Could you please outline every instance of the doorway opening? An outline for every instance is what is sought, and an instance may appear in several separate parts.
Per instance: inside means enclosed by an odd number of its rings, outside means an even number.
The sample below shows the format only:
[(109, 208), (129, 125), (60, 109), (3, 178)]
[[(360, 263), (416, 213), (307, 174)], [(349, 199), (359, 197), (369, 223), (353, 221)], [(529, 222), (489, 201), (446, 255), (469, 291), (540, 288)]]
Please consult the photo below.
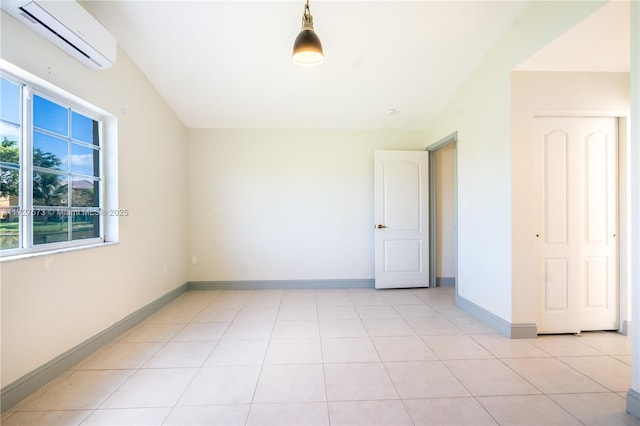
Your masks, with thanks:
[(448, 286), (456, 286), (457, 280), (457, 180), (457, 133), (454, 133), (425, 148), (430, 152), (429, 180), (430, 184), (430, 213), (429, 217), (430, 231), (430, 281), (433, 287)]

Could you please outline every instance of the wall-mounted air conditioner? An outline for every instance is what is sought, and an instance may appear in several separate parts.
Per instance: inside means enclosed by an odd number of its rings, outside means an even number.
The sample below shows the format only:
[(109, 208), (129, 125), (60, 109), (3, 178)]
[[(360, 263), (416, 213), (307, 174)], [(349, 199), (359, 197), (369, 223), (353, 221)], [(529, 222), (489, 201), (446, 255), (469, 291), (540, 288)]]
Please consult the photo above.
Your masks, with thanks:
[(89, 67), (97, 69), (106, 69), (115, 63), (117, 49), (115, 37), (110, 33), (88, 12), (74, 0), (59, 1), (41, 0), (37, 1), (25, 0), (0, 0), (0, 7), (20, 21), (50, 40), (63, 50)]

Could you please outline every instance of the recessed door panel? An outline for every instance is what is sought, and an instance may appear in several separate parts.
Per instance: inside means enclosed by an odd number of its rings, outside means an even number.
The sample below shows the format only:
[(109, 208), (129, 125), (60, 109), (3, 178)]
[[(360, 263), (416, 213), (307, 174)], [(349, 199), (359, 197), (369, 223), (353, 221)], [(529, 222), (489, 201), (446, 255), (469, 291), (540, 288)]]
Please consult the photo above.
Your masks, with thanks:
[(608, 185), (608, 178), (609, 174), (607, 169), (609, 166), (606, 135), (601, 132), (595, 132), (586, 136), (585, 141), (586, 152), (584, 168), (586, 172), (586, 184), (584, 188), (586, 201), (586, 242), (601, 243), (606, 242), (608, 227), (608, 220), (607, 216), (608, 210), (607, 201), (610, 195), (607, 193)]
[(545, 312), (567, 312), (569, 308), (568, 303), (568, 271), (566, 259), (547, 259), (545, 263), (545, 301), (544, 308)]
[(544, 205), (544, 219), (546, 240), (548, 244), (567, 244), (567, 239), (568, 206), (567, 191), (568, 172), (567, 151), (567, 133), (559, 129), (553, 129), (544, 135), (544, 192), (545, 196)]
[(384, 164), (383, 176), (384, 196), (385, 200), (383, 222), (390, 228), (399, 231), (419, 231), (421, 223), (420, 219), (420, 215), (424, 213), (421, 209), (420, 200), (420, 165), (413, 162), (405, 161), (393, 161)]
[(598, 257), (586, 259), (585, 264), (586, 299), (585, 304), (587, 307), (594, 308), (607, 308), (608, 267), (608, 259), (605, 257)]
[(422, 263), (423, 254), (420, 240), (390, 240), (385, 241), (384, 256), (385, 263), (384, 267), (385, 273), (418, 273), (422, 271)]

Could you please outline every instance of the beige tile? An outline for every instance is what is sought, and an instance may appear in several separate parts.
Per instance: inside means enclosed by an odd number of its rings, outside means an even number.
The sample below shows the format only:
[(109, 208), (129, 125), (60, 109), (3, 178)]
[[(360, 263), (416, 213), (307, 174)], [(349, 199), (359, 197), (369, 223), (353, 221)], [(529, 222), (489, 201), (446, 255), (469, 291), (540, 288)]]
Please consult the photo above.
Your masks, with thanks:
[(133, 369), (142, 367), (163, 345), (162, 343), (142, 343), (124, 342), (108, 346), (92, 355), (87, 361), (80, 364), (75, 368), (85, 370), (98, 370)]
[(277, 315), (278, 311), (278, 306), (246, 305), (238, 312), (233, 322), (244, 321), (274, 321)]
[(364, 364), (325, 364), (325, 370), (327, 395), (328, 401), (378, 400), (399, 399), (398, 395), (384, 367), (381, 363), (368, 363)]
[(393, 307), (389, 305), (381, 306), (373, 305), (375, 306), (361, 305), (356, 306), (359, 317), (364, 320), (369, 319), (400, 319), (400, 316)]
[(404, 400), (404, 403), (413, 421), (417, 425), (454, 426), (467, 426), (498, 425), (484, 408), (473, 398), (434, 398), (432, 399), (424, 399)]
[(449, 321), (443, 317), (436, 317), (432, 318), (407, 318), (405, 319), (408, 325), (413, 329), (416, 334), (423, 336), (456, 335), (460, 335), (464, 333)]
[(272, 339), (310, 338), (319, 338), (320, 335), (319, 330), (319, 325), (318, 321), (282, 321), (278, 320), (275, 324), (272, 335)]
[(200, 308), (185, 307), (175, 306), (170, 303), (149, 317), (146, 321), (147, 323), (168, 324), (185, 324), (191, 321), (202, 309)]
[(172, 341), (218, 341), (225, 333), (230, 323), (220, 322), (213, 322), (209, 323), (205, 322), (201, 323), (193, 322), (188, 324), (183, 328), (173, 337)]
[[(6, 414), (15, 411), (21, 411), (25, 410), (27, 406), (50, 390), (59, 390), (59, 386), (75, 373), (74, 369), (61, 373), (60, 375), (49, 382), (43, 385), (32, 393), (21, 400), (12, 406), (7, 408), (7, 410), (2, 414)], [(4, 421), (5, 417), (0, 418)], [(135, 373), (132, 370), (130, 374)], [(1, 425), (5, 423), (0, 423)]]
[(292, 320), (301, 321), (318, 321), (318, 309), (314, 306), (299, 306), (293, 305), (291, 306), (281, 306), (278, 312), (277, 319), (279, 321), (288, 321)]
[(272, 339), (269, 344), (264, 363), (267, 364), (305, 364), (322, 363), (322, 352), (319, 338), (313, 339), (288, 339), (278, 340)]
[(608, 356), (597, 356), (593, 357), (589, 356), (587, 357), (563, 357), (558, 359), (583, 374), (614, 392), (620, 392), (628, 390), (631, 386), (631, 366), (613, 358)]
[(373, 344), (369, 338), (328, 338), (322, 340), (322, 352), (324, 363), (370, 362), (379, 362), (380, 358)]
[(350, 305), (320, 305), (318, 309), (319, 320), (356, 320), (360, 319), (358, 313), (353, 305), (349, 304)]
[(331, 421), (331, 425), (357, 426), (358, 425), (366, 426), (373, 425), (413, 425), (411, 420), (401, 401), (397, 400), (381, 400), (377, 401), (341, 401), (329, 402), (329, 412)]
[(568, 356), (594, 356), (605, 355), (602, 352), (592, 347), (582, 343), (582, 339), (580, 336), (566, 335), (550, 335), (548, 336), (540, 336), (536, 339), (531, 340), (532, 344), (555, 357)]
[(632, 356), (630, 355), (623, 355), (621, 356), (614, 356), (614, 358), (630, 366), (632, 365)]
[(537, 425), (582, 425), (578, 420), (556, 404), (546, 396), (542, 395), (527, 395), (523, 396), (511, 396), (477, 397), (479, 402), (499, 424), (512, 425), (522, 425), (526, 426)]
[(585, 344), (607, 355), (631, 355), (631, 339), (616, 332), (608, 331), (602, 331), (598, 332), (583, 332), (581, 338), (581, 343)]
[(607, 389), (565, 364), (554, 358), (521, 358), (517, 359), (505, 359), (502, 361), (544, 394), (558, 393), (607, 392)]
[(402, 399), (432, 398), (443, 397), (458, 397), (469, 396), (469, 393), (462, 384), (449, 370), (441, 361), (423, 361), (421, 362), (395, 362), (385, 363), (386, 368), (399, 394)]
[(401, 318), (391, 318), (389, 319), (362, 319), (363, 323), (367, 331), (370, 336), (415, 336), (415, 333), (411, 327)]
[(498, 358), (523, 358), (546, 357), (550, 357), (549, 354), (532, 344), (530, 340), (526, 339), (510, 339), (498, 334), (481, 334), (469, 336)]
[(473, 396), (507, 395), (538, 394), (541, 393), (529, 383), (499, 360), (493, 359), (488, 359), (484, 360), (452, 360), (444, 361), (444, 363)]
[(21, 425), (39, 426), (48, 425), (79, 425), (91, 412), (91, 410), (74, 410), (70, 411), (45, 411), (19, 412), (13, 413), (9, 416), (3, 417), (2, 424), (6, 426)]
[(98, 370), (96, 371), (75, 371), (67, 375), (55, 385), (26, 405), (21, 408), (25, 411), (58, 410), (79, 410), (96, 408), (125, 382), (135, 372), (131, 370)]
[(398, 290), (388, 290), (381, 293), (384, 298), (392, 305), (425, 305), (422, 301), (412, 293), (410, 289), (400, 289)]
[(178, 400), (191, 381), (198, 370), (197, 368), (172, 368), (170, 369), (144, 369), (138, 371), (103, 403), (99, 407), (104, 409), (117, 408), (169, 407), (174, 405)]
[(367, 331), (365, 330), (364, 326), (360, 320), (322, 320), (319, 322), (320, 330), (320, 334), (322, 338), (349, 337), (368, 337)]
[(223, 366), (260, 365), (263, 363), (266, 352), (269, 342), (268, 340), (253, 340), (225, 340), (221, 341), (217, 344), (204, 364), (204, 366)]
[(261, 340), (270, 339), (274, 324), (271, 322), (254, 321), (250, 322), (242, 322), (234, 321), (229, 327), (221, 340), (238, 340), (257, 339)]
[(164, 407), (160, 408), (140, 408), (118, 409), (101, 409), (93, 411), (89, 417), (81, 425), (104, 425), (108, 426), (117, 425), (129, 425), (133, 426), (142, 425), (158, 425), (162, 423), (171, 411), (171, 407)]
[(182, 395), (178, 403), (179, 406), (205, 405), (224, 404), (240, 404), (251, 403), (260, 372), (260, 366), (227, 366), (225, 367), (207, 367), (200, 369)]
[[(351, 289), (188, 292), (2, 414), (1, 424), (132, 424), (186, 424), (329, 424), (411, 424), (491, 424), (495, 420), (502, 424), (593, 424), (640, 424), (625, 413), (626, 392), (630, 385), (630, 338), (611, 332), (585, 332), (580, 336), (542, 336), (536, 339), (514, 340), (504, 338), (454, 305), (454, 288), (400, 290)], [(541, 391), (549, 395), (513, 395)]]
[(447, 319), (466, 334), (492, 334), (496, 333), (496, 330), (488, 326), (483, 322), (468, 314), (462, 315), (456, 313), (456, 314), (447, 317)]
[(416, 297), (417, 297), (426, 304), (434, 308), (444, 305), (453, 307), (459, 310), (455, 305), (455, 300), (453, 294), (445, 294), (437, 292), (431, 292), (436, 289), (431, 289), (426, 292), (416, 293)]
[(316, 304), (316, 298), (314, 289), (297, 289), (293, 290), (285, 290), (283, 293), (280, 305), (280, 307), (295, 306), (301, 306), (310, 307), (315, 310)]
[(329, 419), (327, 406), (326, 402), (309, 402), (305, 403), (282, 403), (260, 404), (252, 404), (246, 425), (294, 425), (298, 426), (309, 425), (329, 425)]
[(203, 309), (215, 299), (219, 294), (219, 292), (214, 290), (191, 290), (184, 293), (169, 304), (173, 307), (184, 307), (188, 309)]
[(640, 422), (632, 416), (626, 413), (626, 401), (615, 394), (611, 393), (585, 393), (583, 394), (573, 394), (549, 395), (550, 400), (551, 399), (579, 420), (586, 425), (628, 425), (638, 426)]
[(166, 425), (196, 425), (200, 426), (205, 425), (217, 425), (221, 426), (240, 425), (244, 425), (249, 409), (249, 404), (235, 404), (231, 405), (182, 406), (175, 407), (163, 424)]
[(316, 302), (318, 307), (323, 306), (331, 306), (348, 305), (352, 305), (351, 299), (349, 297), (345, 289), (321, 289), (315, 291), (316, 297)]
[(212, 306), (201, 311), (193, 318), (192, 322), (199, 322), (212, 323), (219, 322), (228, 323), (234, 320), (241, 307), (239, 306), (234, 307), (218, 306)]
[(406, 320), (412, 318), (430, 319), (439, 317), (440, 315), (430, 307), (421, 303), (420, 305), (394, 305), (395, 310), (402, 318)]
[(166, 342), (170, 340), (182, 329), (183, 325), (179, 324), (160, 324), (143, 322), (126, 333), (119, 341), (122, 342), (134, 342), (139, 343), (143, 342), (147, 343), (152, 342)]
[(283, 296), (284, 290), (280, 289), (266, 289), (264, 290), (254, 290), (250, 296), (246, 301), (245, 306), (267, 306), (276, 307), (280, 305)]
[(326, 401), (325, 383), (322, 364), (309, 364), (307, 365), (266, 365), (263, 367), (253, 401), (257, 403), (303, 402)]
[(169, 342), (157, 352), (144, 364), (143, 368), (169, 368), (192, 367), (201, 367), (208, 357), (215, 346), (215, 342)]
[(253, 290), (224, 290), (210, 303), (209, 307), (239, 307), (244, 305), (253, 293)]
[(464, 316), (468, 315), (467, 313), (453, 303), (428, 303), (428, 305), (442, 316), (446, 318), (450, 318), (458, 316)]
[(475, 341), (468, 336), (462, 335), (449, 335), (445, 336), (422, 336), (423, 340), (432, 351), (442, 360), (465, 359), (481, 359), (494, 358), (494, 356)]
[(354, 305), (388, 305), (388, 303), (381, 293), (376, 291), (375, 289), (348, 289), (347, 292), (351, 300)]
[(401, 337), (373, 337), (372, 340), (382, 360), (386, 362), (395, 361), (417, 361), (434, 360), (438, 358), (435, 355), (418, 336), (403, 336)]

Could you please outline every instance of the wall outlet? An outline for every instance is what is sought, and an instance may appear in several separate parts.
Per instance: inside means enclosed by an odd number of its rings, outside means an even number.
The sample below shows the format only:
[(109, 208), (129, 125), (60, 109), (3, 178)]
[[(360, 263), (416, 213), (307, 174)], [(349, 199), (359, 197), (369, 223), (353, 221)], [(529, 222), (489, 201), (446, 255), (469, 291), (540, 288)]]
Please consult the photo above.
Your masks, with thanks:
[(197, 258), (196, 256), (192, 256), (191, 260), (191, 264), (194, 265), (198, 264), (197, 263)]

